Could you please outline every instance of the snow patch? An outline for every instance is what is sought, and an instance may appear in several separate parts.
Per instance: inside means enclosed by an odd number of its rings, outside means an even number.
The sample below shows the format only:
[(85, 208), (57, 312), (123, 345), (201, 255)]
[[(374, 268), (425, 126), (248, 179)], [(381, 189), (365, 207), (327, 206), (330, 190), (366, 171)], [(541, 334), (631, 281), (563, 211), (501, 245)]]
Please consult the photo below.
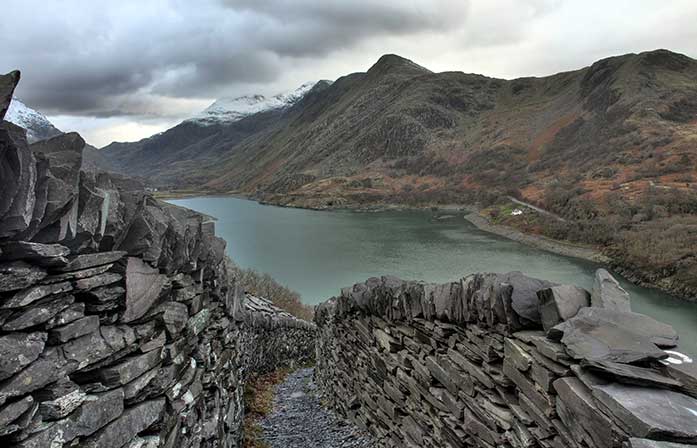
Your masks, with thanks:
[(7, 112), (5, 116), (5, 120), (23, 128), (27, 130), (27, 138), (30, 143), (52, 137), (62, 133), (41, 113), (29, 107), (16, 97), (13, 97)]
[(298, 88), (291, 91), (278, 94), (271, 97), (266, 97), (262, 95), (249, 95), (233, 98), (223, 98), (216, 101), (210, 106), (199, 114), (187, 121), (194, 122), (204, 125), (211, 125), (223, 123), (231, 123), (237, 121), (254, 114), (266, 111), (290, 107), (304, 97), (318, 82), (305, 82)]

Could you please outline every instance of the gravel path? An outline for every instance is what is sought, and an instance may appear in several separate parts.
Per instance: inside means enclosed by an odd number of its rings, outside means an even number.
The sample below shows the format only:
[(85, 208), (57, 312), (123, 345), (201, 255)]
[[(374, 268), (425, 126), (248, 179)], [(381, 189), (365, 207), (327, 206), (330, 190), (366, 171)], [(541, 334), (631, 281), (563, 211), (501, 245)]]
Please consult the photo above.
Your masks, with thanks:
[(290, 374), (283, 383), (277, 387), (274, 399), (273, 410), (267, 417), (260, 422), (264, 432), (264, 438), (271, 448), (370, 448), (374, 446), (371, 440), (356, 427), (322, 407), (316, 393), (316, 387), (313, 381), (313, 368), (299, 370)]

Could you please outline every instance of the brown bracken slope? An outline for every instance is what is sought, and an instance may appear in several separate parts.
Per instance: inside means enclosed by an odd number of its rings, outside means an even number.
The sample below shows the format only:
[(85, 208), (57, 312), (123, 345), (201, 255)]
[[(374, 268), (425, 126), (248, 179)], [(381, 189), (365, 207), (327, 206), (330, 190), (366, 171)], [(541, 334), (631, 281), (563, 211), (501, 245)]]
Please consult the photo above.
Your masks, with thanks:
[(113, 144), (102, 150), (120, 170), (148, 178), (154, 185), (171, 189), (190, 188), (201, 190), (245, 193), (276, 204), (310, 207), (362, 206), (389, 203), (415, 205), (477, 202), (489, 205), (511, 195), (539, 205), (565, 217), (567, 221), (541, 222), (527, 229), (559, 238), (599, 245), (617, 261), (617, 267), (641, 282), (657, 285), (683, 296), (697, 295), (697, 191), (697, 60), (665, 50), (602, 59), (587, 68), (546, 77), (505, 80), (458, 72), (434, 73), (400, 56), (384, 55), (365, 73), (350, 74), (330, 83), (321, 83), (292, 108), (257, 114), (232, 124), (203, 127), (188, 121), (162, 134), (132, 144)]

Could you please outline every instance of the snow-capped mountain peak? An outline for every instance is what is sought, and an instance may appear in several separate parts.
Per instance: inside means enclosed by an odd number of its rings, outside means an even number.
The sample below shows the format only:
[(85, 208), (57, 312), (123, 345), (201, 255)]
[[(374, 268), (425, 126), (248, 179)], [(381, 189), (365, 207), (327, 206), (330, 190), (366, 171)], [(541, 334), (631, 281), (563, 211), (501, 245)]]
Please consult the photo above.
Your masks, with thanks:
[(30, 143), (49, 138), (61, 134), (61, 131), (56, 128), (43, 114), (29, 107), (17, 98), (13, 97), (4, 119), (27, 130), (27, 138)]
[(189, 120), (204, 125), (209, 125), (223, 123), (230, 123), (260, 112), (290, 107), (302, 98), (314, 87), (317, 82), (306, 82), (296, 89), (269, 97), (257, 94), (253, 95), (248, 95), (232, 98), (222, 98), (216, 101), (210, 106), (196, 116)]

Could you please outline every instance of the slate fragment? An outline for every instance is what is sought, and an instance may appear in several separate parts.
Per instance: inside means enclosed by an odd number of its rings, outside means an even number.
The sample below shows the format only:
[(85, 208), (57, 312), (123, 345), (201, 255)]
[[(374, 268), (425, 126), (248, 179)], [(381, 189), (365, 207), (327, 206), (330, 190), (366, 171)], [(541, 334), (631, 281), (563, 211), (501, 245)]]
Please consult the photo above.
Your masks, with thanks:
[(583, 289), (573, 285), (560, 285), (540, 290), (537, 294), (539, 301), (539, 311), (543, 327), (545, 331), (549, 331), (554, 326), (575, 316), (581, 308), (588, 307), (590, 303), (590, 294)]
[(677, 388), (683, 386), (680, 382), (670, 377), (655, 369), (605, 361), (581, 361), (581, 367), (593, 371), (608, 374), (617, 379), (617, 381), (628, 384), (652, 387)]
[(601, 268), (596, 271), (594, 281), (591, 297), (591, 303), (593, 307), (608, 309), (618, 311), (623, 311), (627, 312), (631, 311), (629, 294), (620, 286), (618, 281), (606, 270)]

